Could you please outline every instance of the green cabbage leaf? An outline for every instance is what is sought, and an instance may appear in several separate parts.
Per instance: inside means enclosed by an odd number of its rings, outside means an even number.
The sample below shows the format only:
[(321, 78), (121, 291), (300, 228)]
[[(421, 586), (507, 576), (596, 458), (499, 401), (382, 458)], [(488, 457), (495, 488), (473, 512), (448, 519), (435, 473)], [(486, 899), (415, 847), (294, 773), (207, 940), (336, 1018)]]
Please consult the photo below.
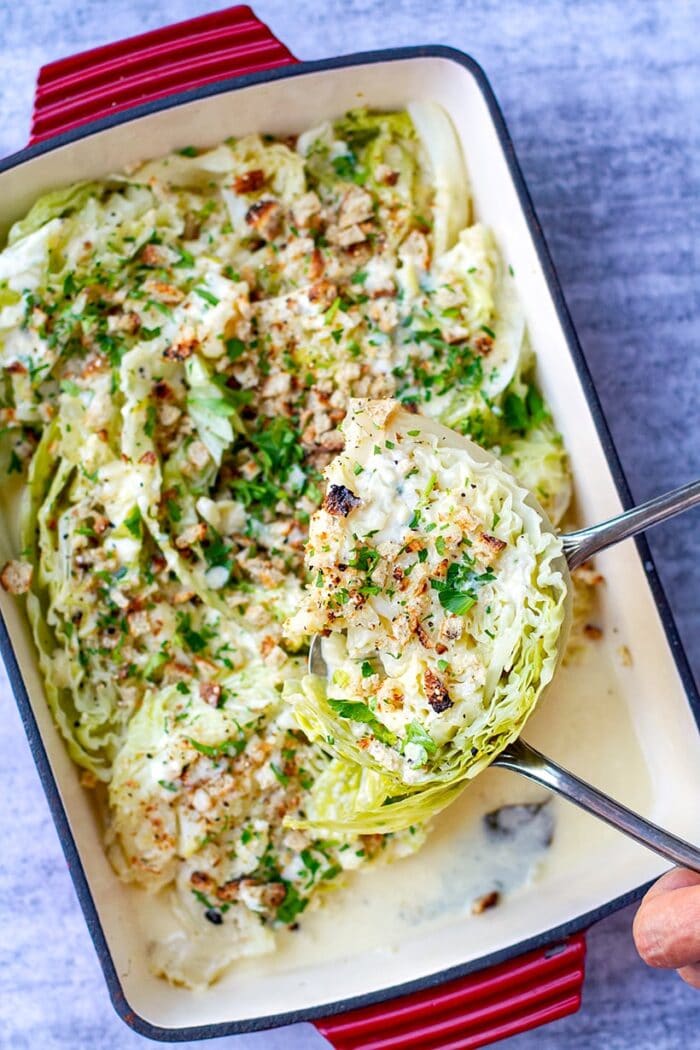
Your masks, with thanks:
[(8, 237), (8, 245), (12, 245), (43, 227), (52, 220), (63, 217), (82, 208), (91, 197), (101, 195), (104, 191), (104, 183), (84, 181), (45, 194), (38, 198), (24, 218), (15, 223), (11, 228)]

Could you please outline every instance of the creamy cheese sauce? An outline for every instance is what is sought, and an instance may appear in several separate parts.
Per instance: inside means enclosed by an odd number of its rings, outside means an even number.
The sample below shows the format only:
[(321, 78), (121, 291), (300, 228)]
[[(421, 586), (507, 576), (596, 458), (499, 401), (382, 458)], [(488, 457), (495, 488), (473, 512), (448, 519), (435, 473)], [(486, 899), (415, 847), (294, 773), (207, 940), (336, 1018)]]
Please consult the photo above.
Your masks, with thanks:
[[(276, 954), (239, 962), (235, 970), (241, 974), (280, 974), (370, 952), (377, 958), (391, 956), (424, 931), (458, 927), (464, 934), (465, 953), (478, 955), (482, 929), (493, 911), (473, 915), (474, 902), (494, 889), (523, 909), (540, 900), (549, 883), (574, 868), (584, 876), (587, 865), (595, 865), (595, 856), (584, 858), (593, 837), (599, 850), (601, 838), (617, 834), (582, 811), (511, 772), (490, 768), (471, 782), (457, 801), (437, 818), (425, 846), (414, 857), (350, 876), (344, 888), (327, 895), (320, 909), (307, 914), (298, 931), (280, 935)], [(562, 667), (529, 723), (524, 738), (544, 753), (622, 801), (634, 798), (636, 807), (643, 811), (651, 798), (650, 783), (629, 710), (618, 685), (620, 662), (611, 628), (606, 623), (604, 639), (583, 649), (574, 666)], [(498, 841), (484, 830), (484, 815), (507, 805), (544, 803), (540, 817), (524, 824), (514, 836)], [(148, 902), (139, 896), (139, 919), (147, 939), (159, 938), (173, 930), (172, 913), (165, 902)], [(543, 833), (552, 829), (552, 842), (545, 846)], [(615, 741), (627, 741), (623, 757)]]

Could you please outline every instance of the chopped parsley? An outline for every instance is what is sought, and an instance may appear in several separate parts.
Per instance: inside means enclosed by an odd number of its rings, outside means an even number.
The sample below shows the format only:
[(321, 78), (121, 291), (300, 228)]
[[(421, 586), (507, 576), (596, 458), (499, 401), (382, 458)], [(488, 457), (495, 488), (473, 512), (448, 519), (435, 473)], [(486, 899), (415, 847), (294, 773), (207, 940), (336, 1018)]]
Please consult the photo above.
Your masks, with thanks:
[(381, 559), (381, 555), (377, 549), (366, 546), (355, 547), (352, 553), (352, 558), (348, 562), (348, 566), (370, 575), (374, 570)]
[(215, 745), (208, 745), (187, 736), (188, 742), (195, 750), (209, 758), (216, 760), (224, 756), (231, 757), (236, 757), (244, 751), (246, 746), (246, 741), (245, 737), (242, 733), (238, 738), (233, 738), (227, 739)]
[(22, 462), (13, 448), (10, 454), (7, 470), (8, 475), (15, 473), (22, 474)]
[(524, 398), (511, 391), (506, 394), (503, 406), (503, 416), (505, 424), (513, 431), (523, 434), (549, 419), (549, 415), (542, 396), (534, 385), (530, 385)]
[(202, 652), (207, 646), (209, 641), (215, 636), (215, 632), (210, 628), (204, 627), (199, 631), (195, 630), (191, 625), (191, 617), (189, 613), (180, 613), (178, 616), (178, 622), (177, 627), (178, 633), (185, 647), (195, 654)]
[(142, 532), (141, 525), (141, 515), (139, 507), (135, 505), (125, 518), (123, 524), (132, 536), (137, 539), (141, 537)]
[(218, 306), (220, 299), (207, 289), (200, 287), (195, 287), (193, 290), (201, 299), (211, 306)]
[(332, 710), (342, 718), (356, 722), (366, 724), (376, 738), (382, 742), (390, 746), (396, 743), (396, 737), (373, 713), (367, 705), (362, 702), (331, 698), (327, 701)]
[(270, 764), (271, 769), (275, 776), (278, 781), (284, 786), (289, 785), (289, 776), (283, 772), (283, 771), (275, 762), (271, 761)]
[(276, 911), (276, 918), (278, 922), (287, 925), (291, 925), (304, 910), (308, 903), (308, 898), (301, 896), (293, 885), (286, 880), (282, 880), (284, 884), (286, 893), (283, 901)]
[(150, 439), (154, 436), (157, 419), (157, 412), (155, 406), (149, 402), (146, 409), (146, 419), (144, 425), (144, 432)]
[(79, 396), (81, 393), (81, 388), (72, 380), (65, 379), (61, 381), (59, 385), (61, 391), (75, 397)]
[(407, 726), (404, 744), (417, 744), (424, 748), (429, 754), (435, 753), (437, 749), (437, 744), (421, 724), (414, 720)]
[(489, 569), (482, 573), (475, 572), (473, 559), (467, 556), (465, 562), (452, 562), (448, 568), (445, 580), (431, 579), (431, 586), (438, 591), (439, 602), (447, 611), (459, 616), (465, 615), (478, 600), (478, 588), (485, 583), (495, 579), (493, 572)]

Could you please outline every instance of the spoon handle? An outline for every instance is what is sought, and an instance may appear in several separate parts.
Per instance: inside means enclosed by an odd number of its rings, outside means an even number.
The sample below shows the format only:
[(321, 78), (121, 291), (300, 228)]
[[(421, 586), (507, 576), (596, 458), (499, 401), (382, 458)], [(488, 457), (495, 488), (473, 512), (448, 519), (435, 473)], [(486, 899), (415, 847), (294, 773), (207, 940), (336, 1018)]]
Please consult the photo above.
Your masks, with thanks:
[(663, 857), (679, 865), (700, 873), (700, 849), (670, 834), (622, 805), (553, 762), (521, 740), (515, 740), (494, 761), (491, 765), (507, 768), (543, 785), (616, 828)]
[(635, 535), (656, 524), (683, 512), (700, 503), (700, 479), (654, 498), (607, 521), (563, 536), (563, 549), (569, 568), (573, 570), (593, 555), (627, 538)]

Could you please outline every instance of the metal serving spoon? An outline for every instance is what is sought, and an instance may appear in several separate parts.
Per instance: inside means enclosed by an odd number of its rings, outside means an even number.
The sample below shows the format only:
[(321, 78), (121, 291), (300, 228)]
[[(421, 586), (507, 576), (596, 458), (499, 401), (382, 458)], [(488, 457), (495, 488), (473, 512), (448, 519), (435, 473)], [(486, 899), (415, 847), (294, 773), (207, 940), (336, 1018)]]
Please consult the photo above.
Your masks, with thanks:
[[(700, 873), (700, 850), (635, 813), (547, 758), (522, 740), (512, 741), (490, 764), (509, 769), (548, 788), (631, 837), (666, 859)], [(567, 613), (560, 637), (559, 656), (563, 654), (571, 618), (572, 591), (570, 572), (595, 554), (687, 510), (700, 503), (700, 479), (646, 502), (607, 521), (562, 536), (562, 557), (559, 564), (567, 586)], [(436, 436), (445, 446), (466, 448), (474, 457), (485, 462), (496, 462), (496, 457), (473, 442), (436, 422), (407, 413), (396, 413), (407, 418), (397, 424), (397, 430), (416, 427), (419, 420), (422, 431)], [(311, 641), (308, 661), (309, 673), (328, 678), (328, 668), (323, 654), (322, 637), (316, 634)], [(545, 513), (534, 498), (527, 500), (539, 514), (546, 530), (556, 532)]]
[(608, 521), (563, 535), (562, 540), (563, 550), (569, 569), (573, 570), (597, 553), (691, 508), (700, 503), (700, 479), (666, 493), (628, 510)]
[(673, 835), (619, 803), (604, 793), (553, 762), (521, 739), (511, 742), (490, 764), (509, 769), (557, 793), (673, 863), (700, 873), (700, 849)]

